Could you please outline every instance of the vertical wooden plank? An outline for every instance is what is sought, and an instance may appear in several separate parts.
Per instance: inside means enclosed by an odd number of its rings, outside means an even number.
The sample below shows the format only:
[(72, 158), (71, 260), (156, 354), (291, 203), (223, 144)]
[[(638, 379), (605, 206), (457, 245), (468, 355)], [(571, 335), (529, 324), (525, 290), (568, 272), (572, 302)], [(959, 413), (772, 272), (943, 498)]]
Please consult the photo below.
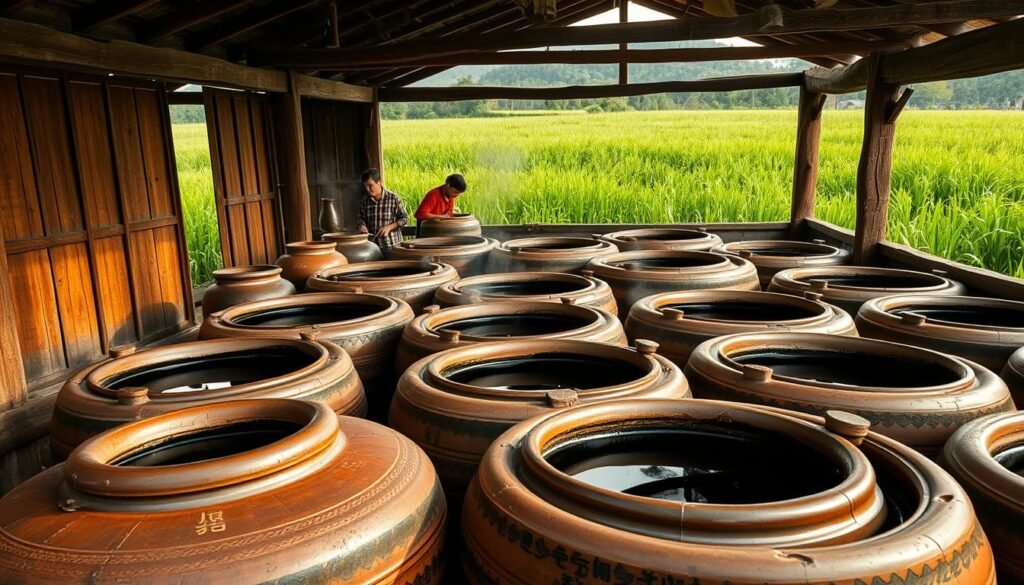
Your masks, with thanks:
[(113, 163), (102, 88), (99, 84), (71, 81), (67, 86), (70, 115), (73, 131), (78, 172), (87, 228), (96, 228), (119, 225), (121, 221), (118, 205)]
[(21, 95), (17, 77), (10, 75), (0, 75), (0, 152), (5, 153), (0, 158), (0, 210), (0, 226), (7, 240), (24, 239), (43, 235), (42, 215), (39, 206), (25, 117), (21, 104)]
[(153, 236), (156, 258), (156, 267), (160, 285), (162, 307), (164, 312), (163, 319), (165, 327), (172, 327), (182, 322), (186, 316), (181, 302), (185, 295), (183, 290), (178, 260), (180, 252), (176, 226), (166, 226), (153, 230)]
[(94, 242), (95, 270), (99, 277), (97, 286), (100, 300), (100, 309), (108, 325), (108, 343), (112, 348), (138, 341), (140, 334), (135, 323), (130, 281), (122, 237), (116, 236), (108, 238), (99, 239)]
[(68, 367), (80, 366), (100, 358), (104, 354), (99, 342), (100, 336), (86, 244), (73, 244), (51, 248), (50, 252), (57, 303), (60, 319), (61, 330)]
[[(256, 165), (255, 142), (250, 109), (251, 96), (236, 96), (233, 101), (234, 105), (234, 116), (239, 156), (239, 167), (242, 179), (242, 188), (241, 195), (248, 197), (260, 193)], [(240, 203), (244, 208), (250, 254), (250, 262), (255, 263), (266, 263), (274, 260), (267, 258), (261, 206), (259, 201)]]
[(74, 161), (71, 151), (63, 99), (62, 83), (50, 78), (23, 77), (23, 106), (26, 111), (36, 171), (36, 183), (43, 212), (43, 222), (48, 235), (80, 231), (84, 228), (73, 167)]
[(178, 219), (176, 231), (178, 279), (183, 293), (179, 303), (183, 303), (184, 315), (189, 323), (195, 323), (195, 306), (192, 293), (192, 285), (185, 230), (185, 225), (174, 150), (166, 85), (160, 84), (158, 93), (159, 99), (159, 110), (165, 161), (169, 169), (169, 186), (172, 197), (173, 213)]
[(145, 178), (152, 218), (156, 218), (174, 216), (174, 209), (170, 184), (170, 174), (164, 148), (164, 138), (161, 121), (160, 99), (156, 90), (136, 88), (135, 93), (136, 110), (145, 171)]
[[(619, 64), (619, 77), (618, 84), (623, 85), (628, 84), (628, 61), (626, 58), (626, 52), (628, 49), (628, 43), (620, 43), (618, 48), (621, 56)], [(618, 0), (619, 15), (619, 23), (623, 24), (628, 23), (628, 12), (629, 0)]]
[(165, 320), (166, 311), (162, 304), (163, 298), (160, 275), (158, 269), (158, 259), (154, 237), (153, 230), (131, 232), (130, 243), (133, 258), (145, 268), (136, 272), (136, 284), (140, 304), (137, 310), (140, 312), (142, 324), (142, 339), (147, 339), (169, 326)]
[(296, 87), (294, 73), (289, 73), (289, 91), (283, 94), (273, 95), (271, 103), (274, 111), (273, 115), (276, 127), (276, 144), (281, 166), (281, 179), (278, 190), (284, 217), (286, 241), (312, 240), (312, 213), (310, 203), (310, 195), (305, 156), (301, 99)]
[(853, 251), (853, 263), (860, 265), (870, 265), (877, 261), (877, 244), (885, 238), (891, 179), (892, 150), (895, 132), (895, 121), (890, 118), (897, 100), (898, 86), (886, 83), (881, 78), (879, 69), (880, 55), (874, 54), (870, 58), (865, 109), (865, 126), (861, 156), (858, 164), (856, 202), (856, 227)]
[(25, 377), (27, 381), (43, 377), (66, 367), (57, 302), (53, 280), (53, 273), (48, 252), (43, 249), (8, 256), (9, 279), (13, 285), (12, 290), (18, 300), (14, 305), (14, 314)]
[(22, 356), (16, 319), (9, 317), (16, 314), (16, 303), (11, 278), (12, 274), (9, 270), (6, 251), (4, 225), (0, 222), (0, 311), (3, 311), (4, 318), (0, 320), (0, 378), (0, 409), (6, 410), (27, 400), (27, 385), (22, 362)]
[(218, 230), (221, 246), (223, 263), (226, 268), (237, 265), (232, 255), (229, 234), (230, 230), (227, 221), (224, 171), (222, 161), (223, 155), (219, 137), (220, 117), (217, 105), (218, 91), (203, 87), (203, 98), (207, 129), (208, 142), (210, 151), (213, 180), (215, 203), (218, 221)]
[(802, 239), (803, 232), (802, 223), (805, 218), (814, 217), (817, 179), (819, 163), (819, 148), (822, 111), (827, 95), (810, 92), (801, 86), (799, 100), (790, 225), (790, 236), (795, 239)]
[(136, 222), (152, 218), (150, 207), (146, 177), (146, 170), (141, 145), (134, 91), (130, 88), (119, 86), (110, 86), (108, 90), (110, 116), (115, 148), (115, 158), (117, 165), (119, 187), (123, 195), (125, 207), (124, 212), (126, 222)]

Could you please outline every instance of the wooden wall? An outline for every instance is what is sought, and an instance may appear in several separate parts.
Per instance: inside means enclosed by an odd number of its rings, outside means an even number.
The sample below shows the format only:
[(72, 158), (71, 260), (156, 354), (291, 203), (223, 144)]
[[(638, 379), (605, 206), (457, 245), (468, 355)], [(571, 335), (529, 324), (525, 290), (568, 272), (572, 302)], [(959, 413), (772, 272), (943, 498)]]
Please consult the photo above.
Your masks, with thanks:
[(375, 112), (372, 104), (303, 99), (302, 104), (303, 133), (313, 229), (318, 235), (318, 216), (322, 198), (331, 198), (335, 200), (344, 225), (354, 229), (358, 222), (359, 203), (363, 193), (360, 177), (361, 172), (368, 167), (380, 164), (378, 158), (371, 153), (374, 149)]
[(102, 358), (110, 347), (149, 342), (191, 326), (194, 317), (178, 190), (163, 88), (155, 83), (112, 78), (7, 70), (0, 70), (0, 228), (7, 267), (5, 276), (14, 302), (1, 308), (13, 321), (22, 363), (3, 357), (2, 369), (20, 367), (28, 388), (0, 387), (0, 403), (19, 404), (32, 392), (59, 381), (72, 370)]

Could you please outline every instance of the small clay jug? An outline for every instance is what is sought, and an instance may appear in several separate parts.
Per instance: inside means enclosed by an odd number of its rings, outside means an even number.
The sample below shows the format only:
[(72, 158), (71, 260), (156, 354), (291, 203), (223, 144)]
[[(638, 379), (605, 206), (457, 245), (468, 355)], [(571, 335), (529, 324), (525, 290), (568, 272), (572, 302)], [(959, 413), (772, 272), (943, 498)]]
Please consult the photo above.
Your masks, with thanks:
[(238, 304), (296, 294), (296, 287), (290, 282), (282, 278), (282, 268), (272, 265), (251, 265), (226, 268), (212, 272), (215, 283), (205, 291), (202, 301), (203, 314), (210, 314)]
[(337, 251), (343, 255), (351, 263), (358, 263), (382, 260), (383, 256), (379, 247), (376, 243), (369, 241), (369, 234), (357, 232), (332, 232), (323, 234), (323, 240), (335, 243)]
[(300, 293), (305, 291), (306, 279), (322, 270), (348, 264), (348, 260), (336, 250), (335, 242), (311, 241), (286, 243), (286, 253), (277, 259), (276, 264), (282, 268), (282, 277), (291, 282)]
[(336, 206), (336, 201), (331, 198), (322, 198), (318, 219), (318, 225), (323, 233), (339, 232), (342, 228), (342, 223), (340, 215)]

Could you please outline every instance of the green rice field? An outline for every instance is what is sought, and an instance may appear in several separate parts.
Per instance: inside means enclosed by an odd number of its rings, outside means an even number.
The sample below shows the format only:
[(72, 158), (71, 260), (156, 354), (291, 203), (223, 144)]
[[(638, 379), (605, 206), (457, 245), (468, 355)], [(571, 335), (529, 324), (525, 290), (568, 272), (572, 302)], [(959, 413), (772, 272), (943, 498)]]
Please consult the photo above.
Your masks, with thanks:
[[(789, 214), (796, 111), (670, 111), (483, 118), (384, 121), (385, 184), (403, 196), (409, 207), (452, 171), (465, 174), (470, 191), (459, 200), (462, 211), (472, 211), (485, 223), (653, 223), (787, 220)], [(889, 218), (889, 239), (965, 263), (1024, 277), (1024, 112), (916, 111), (904, 112), (898, 125), (893, 167), (893, 197)], [(194, 278), (198, 284), (219, 260), (204, 130), (200, 124), (175, 126), (175, 138)], [(854, 227), (855, 175), (862, 137), (862, 111), (828, 111), (824, 113), (816, 216), (845, 227)]]

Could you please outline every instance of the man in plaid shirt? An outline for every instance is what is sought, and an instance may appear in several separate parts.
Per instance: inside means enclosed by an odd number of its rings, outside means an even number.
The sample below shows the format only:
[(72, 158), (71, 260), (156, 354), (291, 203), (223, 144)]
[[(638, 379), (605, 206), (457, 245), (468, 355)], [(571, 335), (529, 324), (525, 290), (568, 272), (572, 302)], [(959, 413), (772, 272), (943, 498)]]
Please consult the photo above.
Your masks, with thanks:
[(372, 234), (370, 239), (379, 245), (385, 259), (391, 259), (391, 248), (402, 240), (401, 227), (408, 223), (409, 217), (399, 196), (383, 187), (379, 169), (371, 168), (362, 173), (362, 182), (367, 195), (362, 200), (360, 206), (360, 217), (359, 232)]

